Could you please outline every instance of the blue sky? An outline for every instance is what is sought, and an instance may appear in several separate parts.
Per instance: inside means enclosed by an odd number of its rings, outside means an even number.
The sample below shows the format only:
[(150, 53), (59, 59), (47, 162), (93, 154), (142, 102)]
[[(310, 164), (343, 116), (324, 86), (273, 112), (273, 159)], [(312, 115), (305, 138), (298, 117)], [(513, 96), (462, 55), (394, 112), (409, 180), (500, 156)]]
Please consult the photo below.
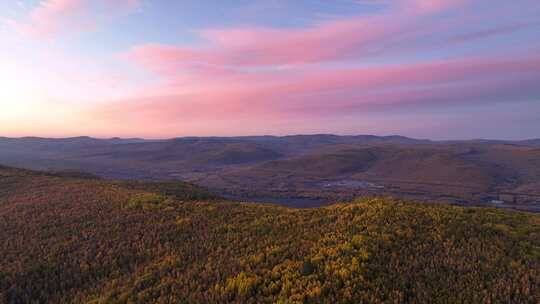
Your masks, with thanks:
[(355, 134), (393, 134), (442, 139), (467, 138), (523, 138), (540, 137), (540, 4), (532, 0), (503, 1), (499, 0), (316, 0), (200, 1), (100, 0), (22, 0), (0, 2), (0, 81), (6, 85), (0, 94), (0, 136), (141, 136), (153, 138), (196, 135), (232, 135), (322, 133)]

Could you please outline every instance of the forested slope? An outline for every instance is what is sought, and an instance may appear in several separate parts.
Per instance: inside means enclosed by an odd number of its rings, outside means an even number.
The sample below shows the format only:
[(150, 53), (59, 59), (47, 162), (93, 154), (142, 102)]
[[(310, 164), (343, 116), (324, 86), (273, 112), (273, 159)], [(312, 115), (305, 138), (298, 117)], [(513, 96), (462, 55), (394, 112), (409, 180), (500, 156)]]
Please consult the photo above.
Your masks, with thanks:
[(487, 303), (536, 303), (540, 297), (540, 217), (534, 214), (488, 209), (417, 204), (385, 199), (369, 199), (314, 209), (291, 209), (277, 206), (223, 201), (202, 189), (188, 184), (120, 182), (46, 174), (0, 167), (0, 302), (5, 303), (363, 303)]

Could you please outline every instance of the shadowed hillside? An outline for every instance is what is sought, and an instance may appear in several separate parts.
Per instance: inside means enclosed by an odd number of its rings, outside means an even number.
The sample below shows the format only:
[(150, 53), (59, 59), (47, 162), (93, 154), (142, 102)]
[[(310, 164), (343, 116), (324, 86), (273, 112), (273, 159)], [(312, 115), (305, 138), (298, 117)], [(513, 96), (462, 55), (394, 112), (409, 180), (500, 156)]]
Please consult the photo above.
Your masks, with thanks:
[(392, 303), (396, 302), (439, 303), (474, 302), (535, 303), (540, 296), (540, 216), (532, 214), (483, 208), (467, 208), (409, 203), (387, 199), (370, 199), (313, 209), (291, 209), (277, 206), (229, 202), (218, 199), (203, 189), (180, 183), (118, 182), (87, 178), (71, 177), (0, 167), (0, 303), (336, 303)]
[[(537, 184), (540, 179), (540, 156), (538, 148), (525, 146), (481, 144), (462, 144), (449, 145), (445, 144), (415, 145), (410, 146), (396, 145), (340, 145), (314, 151), (309, 154), (271, 161), (210, 176), (196, 181), (209, 187), (226, 189), (247, 195), (272, 195), (338, 198), (350, 198), (360, 195), (379, 195), (384, 194), (407, 198), (465, 204), (469, 203), (488, 203), (493, 200), (500, 200), (527, 208), (529, 204), (535, 208), (540, 200), (540, 189)], [(503, 196), (508, 191), (511, 195)]]
[(254, 199), (263, 197), (320, 199), (328, 201), (352, 198), (361, 195), (389, 195), (409, 199), (464, 204), (490, 205), (494, 202), (513, 208), (540, 210), (540, 149), (535, 144), (537, 140), (511, 142), (482, 140), (441, 142), (414, 139), (398, 136), (379, 137), (375, 136), (296, 135), (283, 137), (263, 136), (222, 138), (218, 137), (191, 137), (166, 140), (70, 138), (59, 139), (26, 138), (16, 139), (0, 138), (0, 158), (4, 164), (38, 170), (69, 171), (87, 172), (102, 177), (119, 179), (180, 180), (203, 185), (221, 194)]

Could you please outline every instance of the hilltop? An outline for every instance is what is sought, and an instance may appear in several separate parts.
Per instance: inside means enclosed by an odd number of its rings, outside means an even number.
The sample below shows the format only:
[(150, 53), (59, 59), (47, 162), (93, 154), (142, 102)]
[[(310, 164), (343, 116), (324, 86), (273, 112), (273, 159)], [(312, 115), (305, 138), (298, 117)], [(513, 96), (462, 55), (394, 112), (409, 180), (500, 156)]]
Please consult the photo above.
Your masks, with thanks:
[(540, 215), (484, 208), (468, 208), (414, 203), (382, 198), (366, 199), (311, 209), (294, 209), (271, 205), (226, 201), (197, 186), (178, 182), (111, 181), (83, 176), (47, 173), (0, 167), (0, 302), (9, 303), (353, 303), (391, 303), (395, 302), (436, 303), (476, 302), (535, 303), (540, 296)]

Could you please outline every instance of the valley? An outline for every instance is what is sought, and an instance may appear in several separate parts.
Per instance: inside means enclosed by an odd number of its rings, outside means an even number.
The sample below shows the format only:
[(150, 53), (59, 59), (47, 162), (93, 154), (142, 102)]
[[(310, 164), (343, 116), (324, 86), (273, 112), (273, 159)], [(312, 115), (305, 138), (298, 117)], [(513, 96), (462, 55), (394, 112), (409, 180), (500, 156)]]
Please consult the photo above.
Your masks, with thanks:
[(189, 182), (206, 187), (219, 194), (240, 199), (277, 202), (287, 205), (287, 200), (306, 200), (323, 204), (337, 200), (347, 200), (360, 196), (384, 196), (452, 204), (505, 207), (534, 211), (540, 208), (540, 147), (536, 141), (429, 141), (396, 136), (381, 137), (373, 136), (298, 135), (282, 137), (263, 136), (255, 137), (236, 137), (180, 138), (165, 140), (123, 139), (97, 139), (86, 137), (59, 139), (32, 138), (0, 139), (0, 159), (2, 164), (38, 170), (87, 172), (106, 178), (152, 180), (175, 180)]

